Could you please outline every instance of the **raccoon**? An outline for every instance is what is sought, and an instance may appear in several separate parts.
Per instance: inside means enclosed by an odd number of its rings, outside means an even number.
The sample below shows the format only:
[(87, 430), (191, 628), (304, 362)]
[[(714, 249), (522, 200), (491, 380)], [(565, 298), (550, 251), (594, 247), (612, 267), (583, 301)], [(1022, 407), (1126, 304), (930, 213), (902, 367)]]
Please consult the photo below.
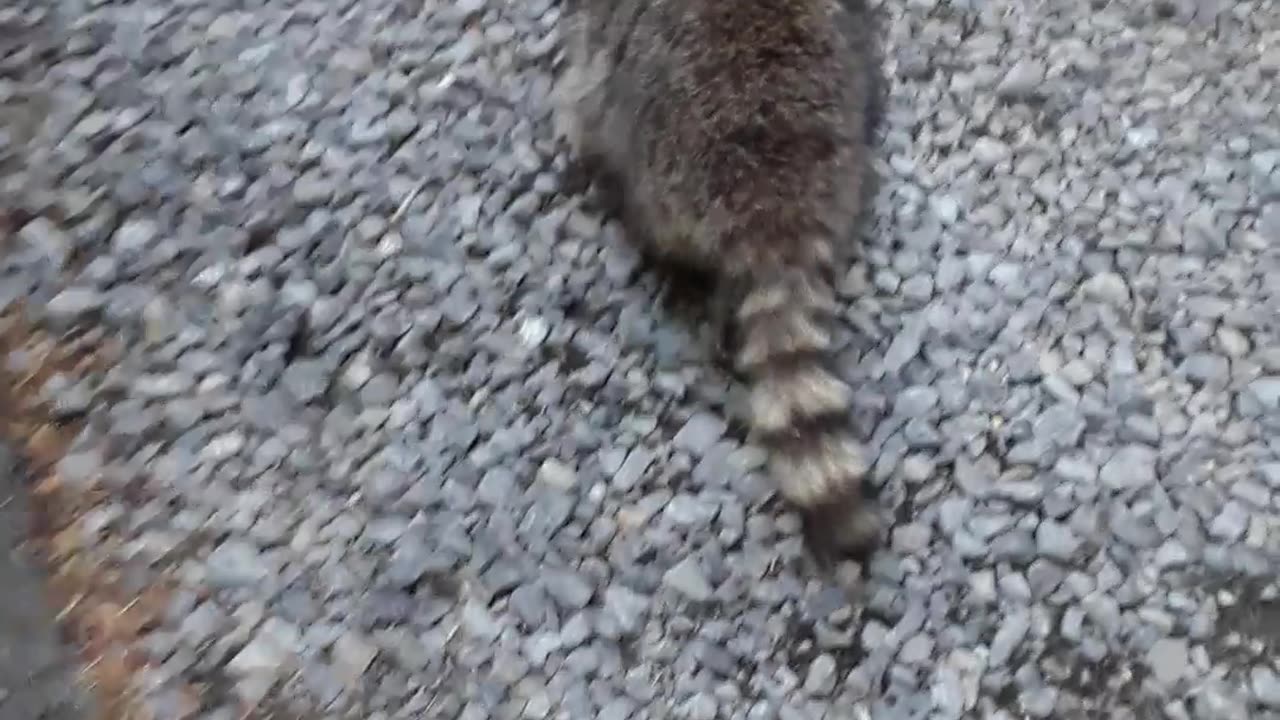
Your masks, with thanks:
[(782, 497), (802, 512), (808, 534), (823, 549), (850, 556), (872, 550), (882, 533), (877, 514), (870, 510), (862, 488), (870, 463), (850, 424), (852, 389), (832, 367), (835, 276), (861, 220), (873, 178), (869, 156), (883, 90), (875, 19), (865, 0), (565, 0), (565, 62), (555, 85), (553, 118), (579, 168), (612, 184), (625, 232), (658, 262), (705, 273), (716, 279), (711, 304), (736, 370), (749, 381), (749, 432), (769, 454), (768, 469)]

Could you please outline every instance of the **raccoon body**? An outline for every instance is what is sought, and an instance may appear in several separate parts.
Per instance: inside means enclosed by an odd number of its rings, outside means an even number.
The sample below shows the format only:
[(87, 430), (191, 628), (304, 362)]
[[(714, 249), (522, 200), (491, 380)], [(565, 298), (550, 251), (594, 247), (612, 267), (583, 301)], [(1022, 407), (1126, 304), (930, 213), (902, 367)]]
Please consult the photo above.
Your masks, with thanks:
[(557, 84), (556, 126), (579, 161), (605, 176), (616, 186), (625, 231), (654, 258), (714, 275), (715, 306), (735, 338), (731, 355), (749, 383), (749, 430), (770, 455), (769, 469), (782, 496), (805, 514), (808, 528), (841, 552), (867, 551), (879, 536), (879, 524), (861, 494), (869, 460), (850, 427), (852, 391), (832, 364), (833, 284), (848, 242), (854, 238), (871, 180), (869, 151), (881, 85), (873, 19), (863, 0), (566, 0), (566, 67)]

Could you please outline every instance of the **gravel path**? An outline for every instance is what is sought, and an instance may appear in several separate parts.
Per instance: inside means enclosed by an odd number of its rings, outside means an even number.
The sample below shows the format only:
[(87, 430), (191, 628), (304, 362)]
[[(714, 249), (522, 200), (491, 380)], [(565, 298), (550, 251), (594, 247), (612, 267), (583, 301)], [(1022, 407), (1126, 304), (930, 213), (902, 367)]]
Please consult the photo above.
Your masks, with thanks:
[[(119, 346), (119, 362), (105, 374), (53, 374), (39, 389), (57, 423), (84, 422), (56, 470), (60, 485), (97, 503), (75, 526), (81, 553), (167, 595), (136, 646), (148, 663), (132, 677), (140, 702), (161, 720), (260, 718), (640, 718), (741, 719), (1074, 718), (1240, 720), (1280, 715), (1280, 201), (1280, 5), (1272, 0), (893, 0), (888, 65), (894, 77), (882, 154), (885, 178), (862, 263), (842, 283), (849, 323), (846, 357), (884, 506), (898, 521), (852, 602), (804, 563), (796, 518), (781, 509), (725, 407), (737, 401), (703, 331), (671, 308), (616, 228), (581, 199), (561, 194), (545, 101), (558, 12), (550, 0), (344, 0), (10, 0), (0, 12), (0, 304), (23, 304), (38, 329)], [(40, 360), (20, 351), (6, 360), (12, 372)]]

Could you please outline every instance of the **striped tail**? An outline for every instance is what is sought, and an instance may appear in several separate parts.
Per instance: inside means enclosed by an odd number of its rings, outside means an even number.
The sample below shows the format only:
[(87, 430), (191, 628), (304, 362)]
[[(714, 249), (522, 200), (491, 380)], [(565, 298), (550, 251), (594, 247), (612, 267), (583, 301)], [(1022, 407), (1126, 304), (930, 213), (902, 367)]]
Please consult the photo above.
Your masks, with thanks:
[(833, 287), (819, 272), (782, 271), (761, 273), (752, 271), (739, 285), (742, 289), (733, 320), (738, 340), (734, 361), (750, 382), (748, 425), (757, 442), (769, 453), (769, 469), (781, 495), (805, 516), (807, 533), (818, 545), (843, 555), (856, 555), (870, 551), (880, 535), (879, 517), (867, 507), (862, 488), (869, 466), (865, 449), (856, 438), (851, 425), (852, 389), (832, 369), (831, 331), (835, 306)]

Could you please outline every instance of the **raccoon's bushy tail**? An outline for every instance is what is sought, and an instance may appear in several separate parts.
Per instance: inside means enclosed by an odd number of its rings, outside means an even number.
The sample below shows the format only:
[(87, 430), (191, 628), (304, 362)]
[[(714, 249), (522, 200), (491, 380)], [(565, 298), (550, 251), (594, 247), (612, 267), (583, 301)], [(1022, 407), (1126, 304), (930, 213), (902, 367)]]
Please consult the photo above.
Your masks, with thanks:
[(878, 516), (867, 506), (862, 487), (869, 468), (867, 453), (854, 434), (851, 419), (853, 391), (834, 369), (831, 331), (836, 307), (831, 282), (818, 272), (759, 268), (747, 271), (733, 284), (732, 324), (736, 337), (734, 362), (749, 381), (748, 424), (758, 443), (768, 452), (770, 472), (782, 496), (804, 514), (810, 537), (842, 554), (856, 554), (870, 550), (880, 535)]

